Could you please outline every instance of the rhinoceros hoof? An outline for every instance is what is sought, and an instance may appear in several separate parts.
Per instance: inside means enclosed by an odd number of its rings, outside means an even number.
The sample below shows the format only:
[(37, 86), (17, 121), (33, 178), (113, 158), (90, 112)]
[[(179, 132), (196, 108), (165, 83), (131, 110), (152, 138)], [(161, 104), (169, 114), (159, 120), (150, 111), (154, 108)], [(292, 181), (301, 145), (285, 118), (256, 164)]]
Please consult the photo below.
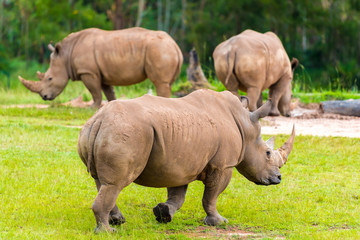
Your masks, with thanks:
[(161, 223), (166, 223), (171, 222), (172, 218), (170, 214), (169, 207), (164, 203), (160, 203), (155, 207), (153, 209), (154, 215), (156, 216), (156, 220)]
[(228, 221), (227, 219), (219, 215), (220, 216), (207, 216), (204, 220), (204, 222), (206, 225), (215, 226), (227, 223)]
[(110, 215), (109, 218), (109, 224), (114, 225), (120, 225), (126, 222), (125, 218), (120, 214), (115, 214), (117, 215)]

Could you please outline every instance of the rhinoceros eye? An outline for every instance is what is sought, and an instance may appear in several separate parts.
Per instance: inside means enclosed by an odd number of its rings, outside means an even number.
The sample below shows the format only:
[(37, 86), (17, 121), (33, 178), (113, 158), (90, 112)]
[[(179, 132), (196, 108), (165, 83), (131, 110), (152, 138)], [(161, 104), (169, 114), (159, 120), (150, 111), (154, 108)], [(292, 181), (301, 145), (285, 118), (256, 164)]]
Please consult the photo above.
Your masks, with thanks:
[(270, 151), (266, 151), (267, 157), (270, 157), (271, 153)]
[(52, 77), (49, 77), (48, 80), (51, 81), (52, 79)]

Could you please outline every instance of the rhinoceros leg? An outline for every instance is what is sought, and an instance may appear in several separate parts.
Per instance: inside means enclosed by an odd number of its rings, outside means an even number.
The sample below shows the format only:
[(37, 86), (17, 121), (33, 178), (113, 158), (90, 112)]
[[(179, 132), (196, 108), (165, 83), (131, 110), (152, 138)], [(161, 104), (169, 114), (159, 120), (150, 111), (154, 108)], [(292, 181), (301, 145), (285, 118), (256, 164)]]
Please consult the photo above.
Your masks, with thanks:
[(102, 84), (101, 86), (104, 93), (108, 101), (116, 100), (116, 98), (113, 86)]
[(247, 95), (249, 99), (249, 110), (252, 112), (256, 110), (257, 109), (257, 105), (259, 97), (260, 97), (261, 91), (260, 89), (255, 87), (252, 87), (247, 89)]
[(123, 188), (115, 185), (101, 185), (99, 192), (92, 206), (92, 209), (96, 218), (97, 226), (95, 230), (96, 234), (98, 232), (107, 231), (112, 232), (116, 232), (116, 229), (110, 227), (109, 223), (111, 210), (113, 210), (116, 203), (116, 200), (119, 194), (122, 189)]
[(257, 103), (257, 108), (260, 108), (263, 104), (263, 97), (261, 93), (260, 93)]
[[(109, 224), (114, 225), (120, 225), (126, 222), (126, 221), (124, 217), (120, 211), (117, 205), (115, 204), (114, 208), (110, 211), (109, 218)], [(101, 187), (100, 181), (97, 179), (95, 179), (95, 181), (97, 188), (98, 192), (100, 189), (100, 185)]]
[(154, 82), (154, 84), (156, 88), (157, 96), (168, 97), (168, 98), (171, 97), (171, 84), (167, 83), (162, 83)]
[(82, 74), (81, 77), (82, 82), (83, 82), (86, 87), (90, 92), (93, 98), (94, 103), (93, 103), (92, 107), (97, 108), (99, 108), (101, 104), (102, 100), (101, 85), (100, 79), (94, 75), (90, 74)]
[(228, 222), (228, 220), (219, 214), (216, 208), (216, 204), (218, 196), (222, 193), (230, 182), (233, 170), (231, 167), (223, 171), (217, 170), (208, 171), (206, 178), (204, 181), (205, 187), (204, 193), (202, 201), (204, 209), (207, 214), (206, 218), (204, 220), (205, 225), (211, 225), (213, 226)]
[(188, 184), (183, 186), (167, 188), (168, 196), (168, 200), (164, 203), (160, 203), (155, 207), (153, 209), (157, 221), (163, 223), (171, 222), (172, 219), (175, 213), (178, 209), (180, 209), (184, 202)]

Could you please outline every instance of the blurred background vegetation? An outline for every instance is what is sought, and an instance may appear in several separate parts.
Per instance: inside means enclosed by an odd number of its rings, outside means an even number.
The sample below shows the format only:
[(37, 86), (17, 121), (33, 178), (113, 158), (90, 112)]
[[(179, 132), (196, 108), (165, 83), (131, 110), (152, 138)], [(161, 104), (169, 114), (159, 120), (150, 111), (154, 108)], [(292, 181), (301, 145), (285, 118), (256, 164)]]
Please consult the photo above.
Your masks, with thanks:
[(21, 73), (25, 77), (34, 79), (36, 70), (45, 71), (48, 66), (50, 53), (46, 45), (51, 41), (58, 42), (72, 32), (91, 27), (95, 27), (110, 30), (139, 26), (150, 29), (167, 31), (176, 41), (184, 53), (185, 61), (188, 61), (188, 53), (194, 45), (198, 52), (205, 75), (212, 81), (214, 74), (212, 52), (219, 43), (247, 29), (252, 29), (260, 32), (273, 31), (280, 37), (290, 58), (297, 57), (302, 65), (296, 71), (294, 85), (297, 91), (348, 91), (357, 92), (360, 84), (360, 0), (354, 0), (172, 0), (56, 0), (0, 0), (0, 80), (2, 89), (18, 85), (17, 75)]

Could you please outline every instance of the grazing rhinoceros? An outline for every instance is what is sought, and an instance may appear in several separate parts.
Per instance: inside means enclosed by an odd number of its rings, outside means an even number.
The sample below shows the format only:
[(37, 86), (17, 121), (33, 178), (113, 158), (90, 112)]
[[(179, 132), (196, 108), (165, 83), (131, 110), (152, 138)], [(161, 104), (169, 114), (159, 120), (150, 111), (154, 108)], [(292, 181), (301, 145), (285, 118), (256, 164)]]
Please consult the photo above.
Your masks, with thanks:
[(259, 119), (267, 115), (271, 107), (271, 100), (257, 110), (251, 113), (243, 107), (239, 99), (228, 91), (218, 93), (211, 90), (198, 90), (182, 98), (177, 99), (163, 98), (147, 95), (136, 99), (112, 101), (104, 106), (86, 122), (79, 135), (78, 144), (78, 153), (94, 179), (99, 192), (92, 206), (97, 224), (96, 231), (106, 230), (115, 231), (108, 225), (125, 223), (125, 219), (116, 205), (116, 200), (121, 190), (132, 182), (145, 186), (154, 187), (167, 187), (169, 197), (165, 203), (159, 203), (153, 210), (158, 222), (171, 222), (174, 214), (183, 204), (188, 184), (196, 180), (203, 181), (205, 188), (202, 202), (207, 216), (203, 221), (208, 225), (217, 225), (227, 221), (217, 212), (216, 205), (218, 196), (226, 187), (230, 181), (234, 167), (249, 180), (257, 184), (264, 185), (279, 184), (281, 180), (280, 169), (286, 162), (292, 148), (295, 135), (294, 129), (288, 141), (278, 150), (274, 150), (275, 141), (273, 137), (266, 142), (261, 139)]
[(291, 90), (291, 82), (293, 78), (293, 72), (298, 64), (298, 60), (294, 58), (290, 61), (284, 48), (279, 38), (272, 32), (268, 32), (263, 34), (250, 30), (246, 30), (238, 35), (234, 36), (218, 45), (213, 52), (214, 64), (217, 77), (225, 86), (229, 91), (238, 96), (238, 89), (247, 93), (249, 100), (249, 108), (252, 112), (262, 105), (262, 91), (269, 88), (269, 97), (272, 101), (272, 106), (270, 114), (276, 116), (281, 114), (288, 117), (290, 112)]
[(175, 42), (167, 33), (160, 31), (153, 31), (140, 28), (133, 28), (122, 30), (112, 31), (108, 31), (92, 28), (73, 33), (54, 46), (49, 43), (49, 48), (52, 52), (50, 59), (50, 68), (44, 73), (37, 72), (40, 81), (36, 82), (26, 80), (18, 76), (22, 83), (30, 90), (39, 94), (45, 100), (52, 100), (62, 92), (68, 82), (69, 78), (73, 80), (81, 80), (89, 90), (93, 98), (95, 107), (99, 107), (102, 99), (101, 89), (109, 101), (116, 99), (113, 87), (115, 85), (124, 86), (138, 83), (148, 78), (152, 81), (155, 86), (157, 91), (157, 95), (165, 97), (170, 97), (171, 93), (171, 86), (180, 71), (183, 60), (182, 54), (178, 46)]

